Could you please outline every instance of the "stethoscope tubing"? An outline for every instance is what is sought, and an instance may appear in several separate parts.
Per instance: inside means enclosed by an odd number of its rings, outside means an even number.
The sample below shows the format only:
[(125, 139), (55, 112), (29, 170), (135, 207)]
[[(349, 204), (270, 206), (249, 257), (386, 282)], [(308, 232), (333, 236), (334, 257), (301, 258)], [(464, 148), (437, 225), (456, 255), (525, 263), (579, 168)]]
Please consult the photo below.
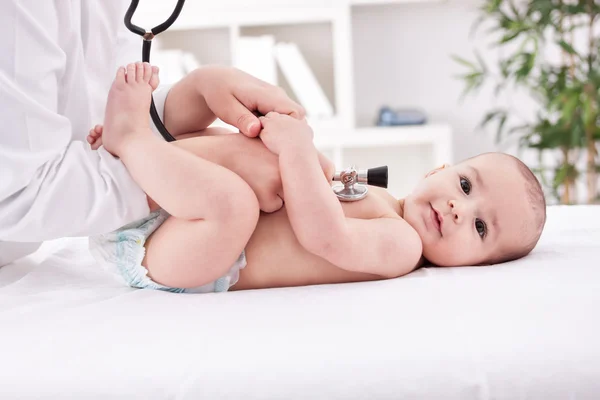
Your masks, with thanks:
[[(167, 30), (175, 21), (178, 17), (186, 0), (178, 0), (175, 9), (167, 20), (161, 24), (156, 26), (149, 32), (147, 32), (142, 28), (132, 23), (132, 18), (139, 3), (139, 0), (132, 0), (124, 18), (124, 23), (129, 30), (143, 38), (142, 55), (142, 61), (150, 63), (150, 54), (152, 41), (153, 37)], [(153, 97), (151, 100), (150, 113), (151, 117), (157, 129), (166, 141), (171, 142), (176, 140), (168, 131), (157, 112)]]

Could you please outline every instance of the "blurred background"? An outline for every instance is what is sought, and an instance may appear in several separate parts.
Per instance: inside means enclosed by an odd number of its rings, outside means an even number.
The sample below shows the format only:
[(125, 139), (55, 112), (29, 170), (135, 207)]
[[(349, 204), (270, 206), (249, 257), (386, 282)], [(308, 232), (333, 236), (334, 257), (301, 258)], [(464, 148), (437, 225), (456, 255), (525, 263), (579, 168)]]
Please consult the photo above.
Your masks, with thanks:
[[(161, 83), (174, 83), (194, 68), (212, 64), (232, 65), (282, 88), (306, 108), (317, 146), (341, 168), (353, 165), (363, 169), (387, 164), (390, 169), (390, 191), (397, 196), (405, 195), (431, 169), (444, 163), (453, 163), (487, 151), (503, 151), (520, 157), (534, 170), (543, 183), (549, 204), (598, 203), (598, 145), (600, 134), (598, 127), (600, 72), (598, 59), (600, 6), (592, 0), (246, 0), (187, 0), (181, 15), (172, 28), (155, 39), (151, 63), (161, 66)], [(146, 27), (157, 25), (171, 13), (176, 0), (142, 1), (133, 23)]]

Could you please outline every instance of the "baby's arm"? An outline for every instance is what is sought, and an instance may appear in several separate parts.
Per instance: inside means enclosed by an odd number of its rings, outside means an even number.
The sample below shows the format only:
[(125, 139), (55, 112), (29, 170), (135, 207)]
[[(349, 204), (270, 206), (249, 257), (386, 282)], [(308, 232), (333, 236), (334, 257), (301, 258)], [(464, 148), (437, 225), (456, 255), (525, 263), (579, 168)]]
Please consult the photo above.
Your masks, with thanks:
[[(172, 146), (179, 147), (190, 152), (199, 157), (228, 169), (237, 174), (249, 184), (257, 197), (261, 211), (269, 213), (279, 210), (283, 204), (283, 193), (277, 156), (270, 152), (258, 138), (249, 138), (239, 133), (235, 133), (224, 128), (210, 127), (200, 132), (184, 133), (177, 135), (177, 140), (171, 143)], [(90, 130), (87, 140), (92, 148), (96, 151), (102, 144), (103, 125), (97, 125)], [(318, 154), (320, 166), (327, 179), (331, 180), (335, 171), (333, 163), (320, 153)], [(151, 212), (161, 208), (149, 196), (148, 201)]]
[(317, 151), (312, 142), (312, 132), (307, 124), (284, 115), (269, 113), (262, 121), (264, 128), (261, 137), (269, 149), (279, 156), (279, 162), (288, 216), (298, 241), (309, 251), (346, 270), (375, 274), (386, 277), (397, 277), (410, 272), (417, 264), (421, 255), (421, 242), (419, 236), (406, 221), (396, 218), (382, 218), (366, 220), (346, 217), (341, 205), (332, 190), (328, 181), (323, 179), (317, 156)]

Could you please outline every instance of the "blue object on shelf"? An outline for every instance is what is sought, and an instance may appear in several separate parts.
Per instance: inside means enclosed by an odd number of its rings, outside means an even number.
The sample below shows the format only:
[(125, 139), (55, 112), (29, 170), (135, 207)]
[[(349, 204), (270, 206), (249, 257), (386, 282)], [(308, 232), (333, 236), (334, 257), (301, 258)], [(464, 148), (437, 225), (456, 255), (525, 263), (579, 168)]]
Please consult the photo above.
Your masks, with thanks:
[(380, 109), (377, 122), (377, 126), (392, 126), (415, 125), (421, 125), (426, 123), (427, 119), (424, 113), (418, 110), (412, 109), (402, 109), (394, 110), (389, 107), (385, 106)]

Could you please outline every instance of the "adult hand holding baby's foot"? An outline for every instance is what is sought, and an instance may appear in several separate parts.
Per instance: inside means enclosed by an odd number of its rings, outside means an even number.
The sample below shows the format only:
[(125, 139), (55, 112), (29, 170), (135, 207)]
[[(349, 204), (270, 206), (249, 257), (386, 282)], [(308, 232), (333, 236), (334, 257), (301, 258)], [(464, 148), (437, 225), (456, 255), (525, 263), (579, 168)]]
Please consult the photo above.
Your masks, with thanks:
[(150, 108), (152, 91), (158, 86), (158, 68), (154, 67), (147, 63), (138, 62), (130, 64), (125, 68), (119, 68), (114, 81), (109, 92), (105, 116), (105, 123), (102, 135), (102, 142), (107, 151), (114, 155), (119, 156), (123, 148), (131, 139), (152, 134), (150, 129), (148, 113)]

